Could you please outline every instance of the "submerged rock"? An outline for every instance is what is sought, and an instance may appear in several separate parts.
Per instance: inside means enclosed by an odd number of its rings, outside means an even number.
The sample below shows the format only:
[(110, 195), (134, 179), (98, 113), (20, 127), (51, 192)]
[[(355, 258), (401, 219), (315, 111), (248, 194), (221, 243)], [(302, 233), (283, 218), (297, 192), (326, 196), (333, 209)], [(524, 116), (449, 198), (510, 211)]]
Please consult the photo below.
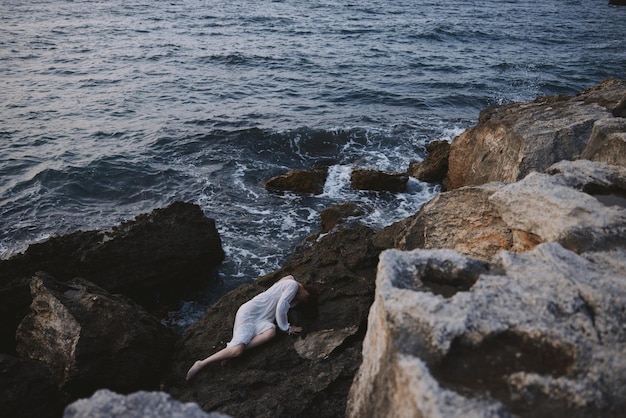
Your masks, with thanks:
[(324, 186), (328, 175), (328, 167), (322, 167), (309, 169), (293, 170), (285, 174), (271, 178), (264, 183), (264, 187), (269, 191), (274, 192), (291, 192), (305, 194), (312, 194), (317, 195), (323, 193)]
[[(347, 417), (375, 416), (380, 417), (509, 417), (597, 416), (621, 417), (626, 409), (626, 358), (623, 349), (626, 338), (626, 311), (626, 253), (623, 247), (603, 253), (576, 254), (555, 243), (546, 243), (525, 254), (499, 253), (482, 272), (473, 268), (474, 261), (450, 250), (415, 250), (408, 253), (390, 249), (382, 254), (377, 277), (376, 297), (370, 313), (363, 351), (363, 361), (350, 392), (347, 410)], [(477, 278), (469, 289), (461, 288), (450, 298), (431, 291), (424, 283), (441, 280), (423, 267), (434, 262), (458, 274)], [(598, 261), (612, 258), (612, 264)]]
[(406, 173), (398, 173), (384, 172), (367, 169), (356, 169), (351, 172), (350, 180), (352, 188), (359, 190), (386, 191), (393, 192), (402, 192), (406, 191), (408, 176)]
[(160, 374), (169, 357), (173, 343), (173, 335), (157, 320), (127, 298), (120, 295), (112, 295), (100, 288), (82, 279), (75, 279), (67, 283), (58, 282), (49, 276), (40, 273), (31, 280), (33, 299), (30, 312), (18, 327), (16, 338), (18, 342), (17, 351), (21, 356), (41, 361), (47, 365), (59, 386), (74, 396), (82, 396), (104, 387), (126, 392), (158, 386)]

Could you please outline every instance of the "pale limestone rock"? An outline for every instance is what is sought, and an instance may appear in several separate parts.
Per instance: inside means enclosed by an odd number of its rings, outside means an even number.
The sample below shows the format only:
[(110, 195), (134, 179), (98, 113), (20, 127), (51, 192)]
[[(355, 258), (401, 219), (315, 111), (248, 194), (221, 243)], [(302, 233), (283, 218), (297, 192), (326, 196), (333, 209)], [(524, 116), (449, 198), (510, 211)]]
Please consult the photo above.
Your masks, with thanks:
[(622, 118), (609, 118), (595, 121), (589, 143), (580, 158), (617, 165), (626, 166), (626, 119)]
[[(421, 286), (424, 264), (448, 265), (447, 270), (466, 269), (474, 262), (459, 254), (446, 250), (385, 251), (381, 256), (377, 278), (376, 296), (368, 320), (368, 329), (363, 348), (363, 363), (354, 381), (348, 401), (347, 416), (407, 417), (528, 416), (595, 416), (618, 417), (626, 410), (626, 356), (623, 350), (626, 338), (626, 277), (623, 260), (608, 264), (599, 263), (602, 259), (623, 256), (623, 251), (589, 253), (589, 259), (567, 250), (555, 243), (546, 243), (523, 255), (503, 252), (496, 256), (469, 291), (461, 291), (448, 298), (434, 294)], [(413, 289), (405, 283), (415, 283)]]
[[(516, 252), (528, 251), (540, 243), (554, 241), (578, 253), (600, 248), (607, 249), (620, 246), (626, 239), (626, 167), (584, 160), (560, 162), (548, 168), (546, 174), (534, 172), (518, 182), (509, 184), (493, 182), (478, 186), (468, 186), (443, 193), (423, 205), (418, 213), (381, 230), (374, 238), (374, 242), (382, 248), (392, 247), (403, 250), (448, 248), (471, 257), (488, 260), (501, 250)], [(607, 198), (613, 198), (612, 203), (607, 203)]]
[(469, 185), (477, 185), (495, 181), (512, 182), (522, 179), (532, 171), (542, 172), (553, 164), (562, 160), (575, 160), (581, 157), (623, 165), (624, 133), (623, 113), (626, 100), (626, 80), (608, 80), (576, 96), (557, 96), (540, 98), (532, 102), (510, 104), (488, 108), (482, 111), (477, 125), (469, 128), (452, 142), (450, 149), (448, 175), (444, 183), (449, 190)]
[(544, 242), (556, 241), (578, 253), (591, 248), (613, 246), (626, 238), (626, 210), (618, 206), (606, 206), (593, 196), (571, 187), (565, 176), (553, 176), (537, 173), (532, 173), (523, 180), (504, 186), (490, 196), (489, 200), (509, 228), (528, 232), (537, 236)]

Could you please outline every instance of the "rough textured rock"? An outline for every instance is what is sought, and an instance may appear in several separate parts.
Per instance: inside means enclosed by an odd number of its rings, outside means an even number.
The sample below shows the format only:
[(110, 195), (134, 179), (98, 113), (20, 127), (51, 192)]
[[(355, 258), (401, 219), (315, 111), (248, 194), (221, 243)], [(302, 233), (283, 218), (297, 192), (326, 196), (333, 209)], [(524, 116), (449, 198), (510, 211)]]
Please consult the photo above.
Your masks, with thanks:
[[(250, 417), (335, 417), (344, 415), (347, 395), (355, 373), (361, 361), (361, 342), (364, 334), (368, 312), (373, 299), (375, 270), (379, 254), (369, 241), (373, 233), (369, 228), (361, 227), (340, 228), (322, 237), (312, 246), (301, 250), (279, 270), (259, 279), (257, 283), (242, 286), (225, 296), (207, 311), (204, 317), (188, 329), (177, 346), (171, 372), (165, 381), (167, 391), (181, 401), (198, 403), (206, 411), (219, 411), (239, 418)], [(313, 284), (320, 291), (317, 322), (306, 324), (304, 336), (294, 337), (281, 333), (269, 343), (246, 352), (242, 357), (231, 360), (224, 366), (218, 364), (209, 366), (188, 383), (184, 382), (185, 373), (194, 361), (220, 349), (231, 339), (234, 316), (239, 306), (286, 274), (293, 274), (300, 282)], [(297, 310), (292, 313), (292, 321), (298, 323), (299, 317)]]
[(325, 182), (328, 175), (328, 167), (317, 168), (298, 170), (294, 170), (280, 176), (272, 177), (264, 183), (264, 187), (269, 191), (274, 192), (291, 192), (305, 194), (319, 194), (323, 193)]
[[(626, 339), (626, 249), (622, 247), (605, 252), (591, 252), (578, 255), (555, 243), (546, 243), (524, 254), (501, 252), (486, 266), (450, 250), (415, 250), (408, 253), (390, 249), (382, 254), (377, 277), (375, 301), (370, 312), (367, 332), (363, 345), (363, 361), (350, 392), (347, 410), (347, 417), (375, 416), (380, 417), (552, 417), (556, 416), (583, 417), (593, 416), (622, 417), (626, 407), (626, 357), (623, 352)], [(470, 289), (459, 288), (450, 298), (433, 292), (423, 284), (450, 274), (446, 271), (476, 279)]]
[(450, 150), (450, 143), (446, 141), (435, 141), (428, 144), (427, 149), (428, 154), (424, 160), (420, 162), (414, 162), (410, 164), (408, 171), (409, 176), (414, 177), (422, 181), (433, 183), (439, 183), (443, 182), (447, 174), (448, 168), (448, 161)]
[(440, 194), (422, 206), (417, 214), (389, 226), (377, 233), (374, 242), (381, 248), (394, 248), (406, 250), (418, 248), (449, 248), (471, 256), (487, 259), (502, 249), (511, 249), (514, 245), (521, 246), (516, 240), (516, 236), (508, 226), (488, 199), (500, 185), (487, 185), (459, 189)]
[(608, 248), (619, 244), (626, 236), (626, 216), (622, 207), (603, 204), (605, 198), (613, 196), (618, 203), (621, 196), (626, 195), (626, 168), (583, 160), (572, 162), (564, 161), (548, 168), (548, 174), (532, 173), (521, 181), (509, 184), (491, 183), (480, 186), (470, 186), (442, 193), (424, 205), (417, 214), (396, 223), (378, 232), (372, 241), (380, 248), (395, 248), (405, 250), (420, 248), (428, 249), (441, 248), (453, 249), (468, 256), (488, 260), (500, 250), (518, 252), (527, 251), (542, 242), (555, 241), (579, 253), (590, 248)]
[(31, 280), (33, 299), (30, 312), (18, 327), (16, 338), (18, 342), (17, 351), (22, 356), (41, 361), (47, 365), (60, 386), (69, 393), (76, 396), (82, 396), (104, 387), (125, 392), (156, 387), (161, 372), (171, 352), (174, 336), (154, 318), (129, 299), (120, 295), (112, 295), (100, 288), (82, 279), (75, 279), (67, 283), (58, 282), (49, 276), (40, 273)]
[(204, 413), (196, 403), (181, 403), (171, 398), (168, 394), (161, 392), (137, 392), (124, 396), (105, 389), (95, 392), (90, 398), (78, 400), (67, 406), (62, 418), (227, 418), (227, 416), (219, 413)]
[[(622, 113), (626, 97), (626, 80), (608, 80), (574, 97), (562, 96), (540, 98), (531, 103), (517, 103), (493, 107), (483, 110), (480, 115), (478, 124), (468, 129), (451, 143), (448, 174), (445, 183), (448, 190), (468, 185), (477, 185), (494, 181), (513, 182), (523, 178), (532, 171), (542, 172), (551, 165), (562, 160), (574, 160), (580, 158), (590, 140), (594, 124), (598, 120), (614, 118)], [(594, 158), (599, 158), (601, 154), (596, 153)]]
[(589, 143), (583, 152), (581, 158), (595, 161), (599, 161), (626, 167), (626, 119), (622, 118), (613, 118), (609, 119), (602, 119), (595, 122), (592, 131)]
[(603, 204), (594, 194), (585, 193), (584, 189), (592, 192), (602, 184), (612, 187), (621, 188), (626, 177), (626, 168), (581, 160), (574, 162), (563, 162), (548, 171), (560, 170), (561, 172), (553, 175), (532, 173), (523, 180), (500, 188), (489, 199), (503, 219), (512, 230), (524, 231), (537, 237), (542, 242), (558, 242), (568, 249), (579, 253), (593, 249), (606, 249), (622, 245), (626, 240), (626, 212), (623, 207)]
[(395, 192), (403, 192), (406, 190), (408, 179), (408, 175), (405, 173), (392, 173), (366, 169), (356, 169), (351, 172), (350, 180), (352, 188), (359, 190), (386, 191)]
[(15, 352), (13, 337), (17, 326), (27, 312), (30, 302), (29, 281), (31, 276), (39, 271), (46, 271), (58, 280), (66, 281), (76, 277), (82, 277), (113, 293), (123, 293), (145, 306), (152, 305), (157, 295), (162, 299), (198, 282), (205, 282), (213, 277), (215, 270), (224, 259), (224, 254), (214, 220), (205, 217), (199, 206), (181, 202), (177, 202), (163, 209), (157, 209), (107, 231), (81, 231), (53, 238), (41, 243), (30, 245), (26, 252), (7, 260), (0, 261), (0, 336), (2, 352)]
[(347, 338), (355, 335), (358, 331), (358, 326), (354, 325), (343, 329), (328, 329), (309, 333), (306, 338), (297, 339), (294, 343), (294, 348), (300, 357), (310, 360), (319, 360), (326, 359), (332, 352), (343, 344)]
[(12, 356), (0, 355), (0, 412), (0, 416), (15, 418), (29, 418), (33, 417), (54, 418), (61, 416), (63, 409), (69, 398), (65, 393), (58, 389), (49, 370), (44, 363), (28, 359), (21, 359)]
[(327, 233), (338, 225), (343, 223), (351, 217), (358, 217), (363, 215), (367, 212), (354, 202), (345, 202), (327, 208), (320, 213), (321, 227), (320, 233), (324, 234)]

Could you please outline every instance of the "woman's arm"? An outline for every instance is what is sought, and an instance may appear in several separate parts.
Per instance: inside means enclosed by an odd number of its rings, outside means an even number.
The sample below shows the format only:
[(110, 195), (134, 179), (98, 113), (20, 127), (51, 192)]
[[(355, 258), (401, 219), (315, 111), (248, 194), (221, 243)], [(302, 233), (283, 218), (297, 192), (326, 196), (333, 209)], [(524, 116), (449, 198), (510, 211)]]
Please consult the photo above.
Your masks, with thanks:
[(290, 326), (287, 315), (291, 304), (298, 290), (299, 284), (294, 280), (290, 280), (285, 283), (281, 293), (280, 298), (277, 305), (276, 312), (276, 321), (279, 328), (280, 329), (285, 332), (289, 331)]

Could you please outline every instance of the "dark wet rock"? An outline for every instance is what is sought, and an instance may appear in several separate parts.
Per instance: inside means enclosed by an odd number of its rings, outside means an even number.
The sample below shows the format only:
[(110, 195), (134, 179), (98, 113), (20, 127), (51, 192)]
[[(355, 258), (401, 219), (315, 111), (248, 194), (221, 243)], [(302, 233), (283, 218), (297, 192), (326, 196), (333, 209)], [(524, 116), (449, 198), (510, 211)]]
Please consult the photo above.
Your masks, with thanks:
[(105, 387), (125, 392), (157, 387), (160, 374), (170, 355), (174, 340), (172, 334), (157, 320), (125, 296), (111, 294), (84, 279), (74, 279), (66, 283), (59, 282), (47, 275), (40, 273), (31, 279), (31, 288), (33, 299), (30, 312), (19, 325), (16, 336), (18, 353), (23, 357), (41, 361), (47, 365), (59, 386), (74, 396), (84, 396), (99, 388)]
[[(181, 401), (198, 403), (206, 411), (217, 411), (238, 417), (335, 417), (344, 415), (347, 394), (355, 372), (361, 362), (361, 343), (374, 290), (374, 279), (378, 253), (369, 240), (374, 232), (364, 226), (339, 229), (320, 238), (313, 246), (290, 259), (283, 268), (259, 279), (255, 284), (244, 285), (229, 293), (208, 310), (204, 317), (188, 329), (177, 346), (172, 369), (166, 381), (167, 391)], [(288, 336), (282, 333), (269, 343), (246, 352), (242, 357), (231, 360), (224, 366), (217, 364), (208, 366), (189, 383), (184, 382), (185, 373), (194, 361), (219, 350), (230, 340), (235, 313), (239, 306), (286, 274), (293, 274), (300, 282), (312, 284), (320, 291), (317, 321), (306, 324), (303, 336)], [(292, 320), (296, 323), (304, 316), (292, 309)]]
[(409, 176), (413, 177), (425, 182), (436, 183), (442, 183), (447, 175), (448, 167), (448, 161), (450, 150), (450, 143), (446, 141), (433, 141), (427, 145), (427, 154), (424, 160), (420, 162), (414, 162), (410, 164), (408, 171)]
[(62, 413), (64, 407), (70, 397), (60, 390), (54, 382), (52, 375), (44, 363), (28, 359), (22, 359), (12, 356), (0, 355), (0, 416), (15, 418), (29, 418), (33, 417), (48, 418), (58, 418)]
[(180, 403), (164, 392), (149, 392), (141, 391), (124, 396), (106, 389), (102, 389), (94, 393), (90, 398), (78, 400), (67, 406), (62, 418), (228, 418), (228, 416), (217, 413), (206, 413), (195, 403)]
[(393, 173), (367, 169), (356, 169), (352, 171), (350, 178), (352, 188), (359, 190), (385, 191), (394, 192), (402, 192), (406, 191), (408, 176), (406, 173)]
[(613, 5), (622, 6), (626, 5), (626, 0), (609, 0), (609, 5)]
[[(626, 80), (608, 80), (575, 96), (557, 96), (540, 98), (532, 102), (510, 104), (488, 108), (481, 112), (478, 124), (468, 129), (451, 143), (448, 174), (444, 184), (448, 190), (468, 185), (479, 185), (494, 181), (513, 182), (520, 180), (533, 171), (542, 172), (553, 164), (562, 160), (576, 160), (584, 154), (591, 139), (595, 124), (600, 120), (613, 119), (621, 115), (626, 99)], [(602, 159), (604, 153), (596, 151), (588, 151), (597, 161), (612, 162)], [(598, 128), (598, 135), (602, 135), (603, 130)]]
[(139, 298), (143, 292), (150, 292), (173, 283), (180, 287), (182, 277), (186, 281), (211, 278), (212, 271), (225, 259), (221, 241), (213, 220), (205, 217), (198, 205), (177, 202), (163, 209), (155, 209), (152, 213), (137, 216), (135, 220), (129, 221), (107, 231), (80, 231), (66, 235), (52, 238), (44, 242), (30, 245), (26, 252), (3, 262), (2, 284), (17, 277), (30, 276), (38, 271), (46, 271), (62, 282), (80, 276), (111, 292), (122, 293)]
[(318, 168), (293, 170), (285, 174), (271, 178), (264, 183), (264, 187), (269, 191), (274, 192), (292, 192), (302, 194), (313, 194), (315, 195), (323, 193), (324, 186), (328, 175), (328, 167), (322, 167)]
[(351, 202), (345, 202), (340, 204), (334, 205), (327, 208), (320, 213), (321, 227), (320, 233), (327, 233), (338, 225), (342, 224), (351, 218), (356, 218), (366, 214), (366, 210), (355, 203)]
[(0, 338), (2, 351), (9, 353), (14, 352), (13, 337), (17, 326), (26, 313), (30, 302), (29, 280), (37, 271), (46, 271), (61, 282), (77, 277), (82, 277), (113, 293), (123, 293), (146, 307), (153, 306), (157, 298), (173, 297), (188, 288), (212, 279), (224, 257), (221, 241), (213, 220), (204, 216), (199, 206), (177, 201), (164, 209), (158, 209), (106, 231), (79, 231), (50, 239), (44, 242), (30, 245), (24, 253), (0, 262)]

